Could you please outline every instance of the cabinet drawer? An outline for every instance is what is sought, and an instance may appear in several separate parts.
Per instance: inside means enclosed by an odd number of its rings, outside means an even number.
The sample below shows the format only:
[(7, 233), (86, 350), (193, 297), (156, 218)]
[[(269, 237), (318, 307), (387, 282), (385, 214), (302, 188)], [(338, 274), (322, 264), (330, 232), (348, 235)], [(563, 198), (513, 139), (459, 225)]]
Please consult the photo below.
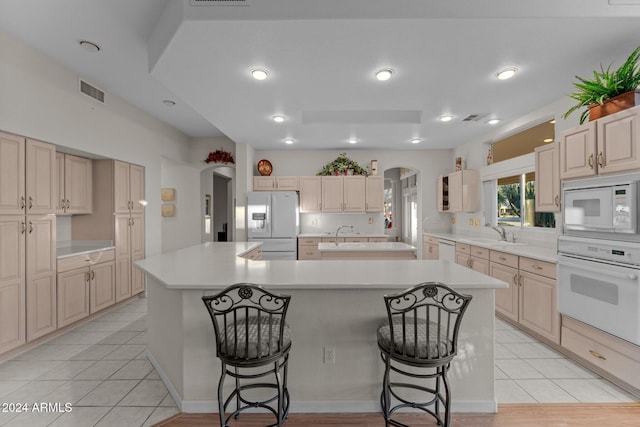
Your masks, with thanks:
[[(331, 242), (335, 243), (336, 242), (336, 238), (334, 237), (322, 237), (321, 240), (323, 242)], [(344, 242), (346, 238), (342, 237), (338, 237), (340, 238), (337, 238), (337, 242)]]
[(563, 316), (563, 321), (561, 345), (586, 361), (602, 369), (636, 388), (640, 389), (640, 376), (629, 374), (640, 372), (640, 348), (596, 329), (580, 323), (572, 319)]
[(515, 268), (518, 268), (518, 256), (511, 254), (498, 251), (490, 250), (490, 261)]
[(520, 257), (519, 266), (520, 269), (526, 271), (546, 277), (556, 279), (556, 264), (524, 257)]
[(312, 246), (317, 247), (321, 240), (321, 238), (317, 237), (302, 237), (304, 238), (299, 238), (298, 241), (299, 246)]
[(347, 237), (343, 239), (346, 242), (368, 242), (368, 238), (366, 237)]
[(456, 252), (462, 252), (460, 253), (470, 254), (471, 252), (471, 246), (467, 244), (463, 243), (456, 242), (455, 248), (456, 246)]
[(484, 259), (489, 260), (490, 255), (489, 253), (489, 249), (484, 248), (475, 246), (471, 246), (470, 250), (471, 256), (476, 257)]
[(301, 260), (318, 260), (321, 258), (320, 254), (319, 249), (308, 246), (306, 247), (300, 247), (298, 253), (298, 259)]
[(368, 242), (388, 242), (388, 238), (386, 237), (369, 237), (368, 240)]
[(248, 253), (243, 257), (253, 260), (261, 260), (262, 258), (262, 248), (256, 248)]
[(439, 244), (439, 239), (435, 237), (426, 235), (424, 236), (423, 237), (423, 241), (424, 243), (435, 244)]
[(115, 259), (115, 250), (113, 249), (102, 251), (89, 253), (61, 259), (57, 259), (57, 271), (62, 272), (84, 267), (98, 263), (111, 261)]

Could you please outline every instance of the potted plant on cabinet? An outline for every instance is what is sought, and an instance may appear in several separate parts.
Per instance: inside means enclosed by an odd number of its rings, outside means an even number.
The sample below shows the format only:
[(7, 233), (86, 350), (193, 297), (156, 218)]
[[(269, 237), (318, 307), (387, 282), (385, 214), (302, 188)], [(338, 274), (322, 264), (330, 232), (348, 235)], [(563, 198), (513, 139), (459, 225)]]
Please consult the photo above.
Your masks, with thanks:
[(640, 104), (640, 93), (637, 89), (640, 85), (640, 47), (639, 45), (618, 69), (612, 71), (610, 66), (604, 69), (602, 65), (600, 71), (594, 70), (592, 79), (575, 76), (580, 81), (573, 85), (578, 89), (568, 96), (579, 103), (571, 107), (562, 117), (566, 119), (571, 113), (581, 108), (588, 107), (580, 116), (580, 124), (584, 123), (588, 116), (590, 121)]
[(322, 176), (338, 175), (342, 174), (347, 175), (349, 170), (351, 170), (353, 175), (362, 175), (367, 176), (368, 172), (357, 163), (357, 162), (350, 159), (346, 156), (346, 153), (341, 153), (335, 160), (326, 164), (317, 175)]

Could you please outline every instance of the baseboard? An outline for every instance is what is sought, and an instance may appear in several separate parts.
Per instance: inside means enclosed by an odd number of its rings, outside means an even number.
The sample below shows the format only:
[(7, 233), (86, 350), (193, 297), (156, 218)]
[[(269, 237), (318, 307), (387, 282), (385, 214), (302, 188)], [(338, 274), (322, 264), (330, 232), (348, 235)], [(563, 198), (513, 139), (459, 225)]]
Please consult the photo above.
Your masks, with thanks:
[[(145, 351), (145, 355), (156, 371), (166, 387), (181, 412), (185, 412), (190, 413), (194, 411), (185, 410), (182, 399), (177, 390), (173, 384), (160, 366), (155, 358), (148, 348)], [(199, 411), (199, 413), (210, 412), (214, 412), (212, 411)], [(216, 405), (217, 409), (217, 402)]]

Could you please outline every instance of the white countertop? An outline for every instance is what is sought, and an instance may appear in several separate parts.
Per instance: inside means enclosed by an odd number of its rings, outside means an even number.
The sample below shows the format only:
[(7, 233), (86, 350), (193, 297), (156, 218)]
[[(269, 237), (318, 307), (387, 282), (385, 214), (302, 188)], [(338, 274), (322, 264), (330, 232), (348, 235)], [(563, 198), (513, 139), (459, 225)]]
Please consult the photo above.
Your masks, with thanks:
[[(363, 237), (367, 238), (372, 237), (370, 238), (379, 237), (389, 237), (383, 233), (356, 233), (340, 232), (338, 236), (339, 238), (350, 237)], [(304, 233), (298, 234), (298, 238), (313, 237), (335, 237), (335, 230), (334, 232), (314, 233)]]
[(425, 281), (438, 281), (457, 288), (477, 289), (508, 288), (506, 283), (462, 266), (446, 261), (414, 260), (378, 260), (374, 262), (362, 260), (307, 260), (301, 261), (287, 260), (255, 261), (238, 257), (238, 254), (244, 253), (260, 245), (252, 242), (230, 242), (218, 243), (208, 242), (168, 253), (149, 257), (135, 263), (136, 267), (163, 283), (167, 288), (184, 290), (213, 289), (227, 286), (234, 283), (246, 282), (267, 285), (276, 289), (386, 289), (393, 288), (404, 289)]
[(416, 247), (400, 242), (349, 242), (336, 244), (332, 242), (323, 242), (318, 244), (318, 250), (321, 252), (325, 251), (334, 252), (342, 252), (363, 251), (367, 252), (376, 251), (392, 252), (401, 251), (407, 251), (416, 252)]
[(515, 255), (533, 258), (542, 261), (557, 263), (557, 252), (555, 249), (520, 243), (514, 245), (507, 242), (502, 242), (496, 238), (493, 242), (491, 238), (480, 236), (475, 237), (461, 234), (442, 232), (426, 232), (422, 234), (432, 236), (441, 239), (453, 241), (494, 250), (509, 253)]
[(56, 255), (57, 259), (67, 258), (79, 255), (107, 250), (116, 248), (111, 240), (90, 240), (88, 241), (74, 240), (72, 241), (57, 242)]

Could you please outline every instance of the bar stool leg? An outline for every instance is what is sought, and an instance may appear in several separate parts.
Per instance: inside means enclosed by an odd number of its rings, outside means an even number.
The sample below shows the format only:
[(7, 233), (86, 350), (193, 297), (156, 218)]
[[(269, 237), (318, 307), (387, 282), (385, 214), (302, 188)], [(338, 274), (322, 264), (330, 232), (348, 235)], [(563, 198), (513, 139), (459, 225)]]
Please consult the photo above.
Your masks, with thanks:
[(224, 382), (226, 375), (226, 363), (222, 362), (221, 374), (218, 386), (218, 404), (219, 408), (220, 426), (225, 427), (226, 426), (225, 421), (225, 409), (223, 391)]
[(290, 401), (289, 400), (289, 395), (287, 383), (288, 375), (288, 354), (285, 358), (283, 369), (283, 397), (287, 400), (284, 402), (283, 411), (284, 419), (288, 419)]
[(283, 397), (284, 392), (283, 385), (279, 370), (280, 367), (278, 359), (274, 363), (274, 372), (277, 389), (277, 425), (281, 426), (283, 422), (283, 410), (284, 402)]
[(450, 391), (447, 377), (448, 365), (442, 366), (442, 377), (444, 385), (445, 391), (445, 416), (444, 427), (450, 427), (451, 412)]
[(389, 414), (391, 403), (391, 397), (389, 380), (390, 372), (390, 367), (391, 361), (388, 356), (385, 361), (385, 371), (383, 379), (383, 389), (381, 397), (381, 402), (384, 415), (385, 419), (385, 427), (389, 427), (391, 425), (389, 424), (390, 414)]

